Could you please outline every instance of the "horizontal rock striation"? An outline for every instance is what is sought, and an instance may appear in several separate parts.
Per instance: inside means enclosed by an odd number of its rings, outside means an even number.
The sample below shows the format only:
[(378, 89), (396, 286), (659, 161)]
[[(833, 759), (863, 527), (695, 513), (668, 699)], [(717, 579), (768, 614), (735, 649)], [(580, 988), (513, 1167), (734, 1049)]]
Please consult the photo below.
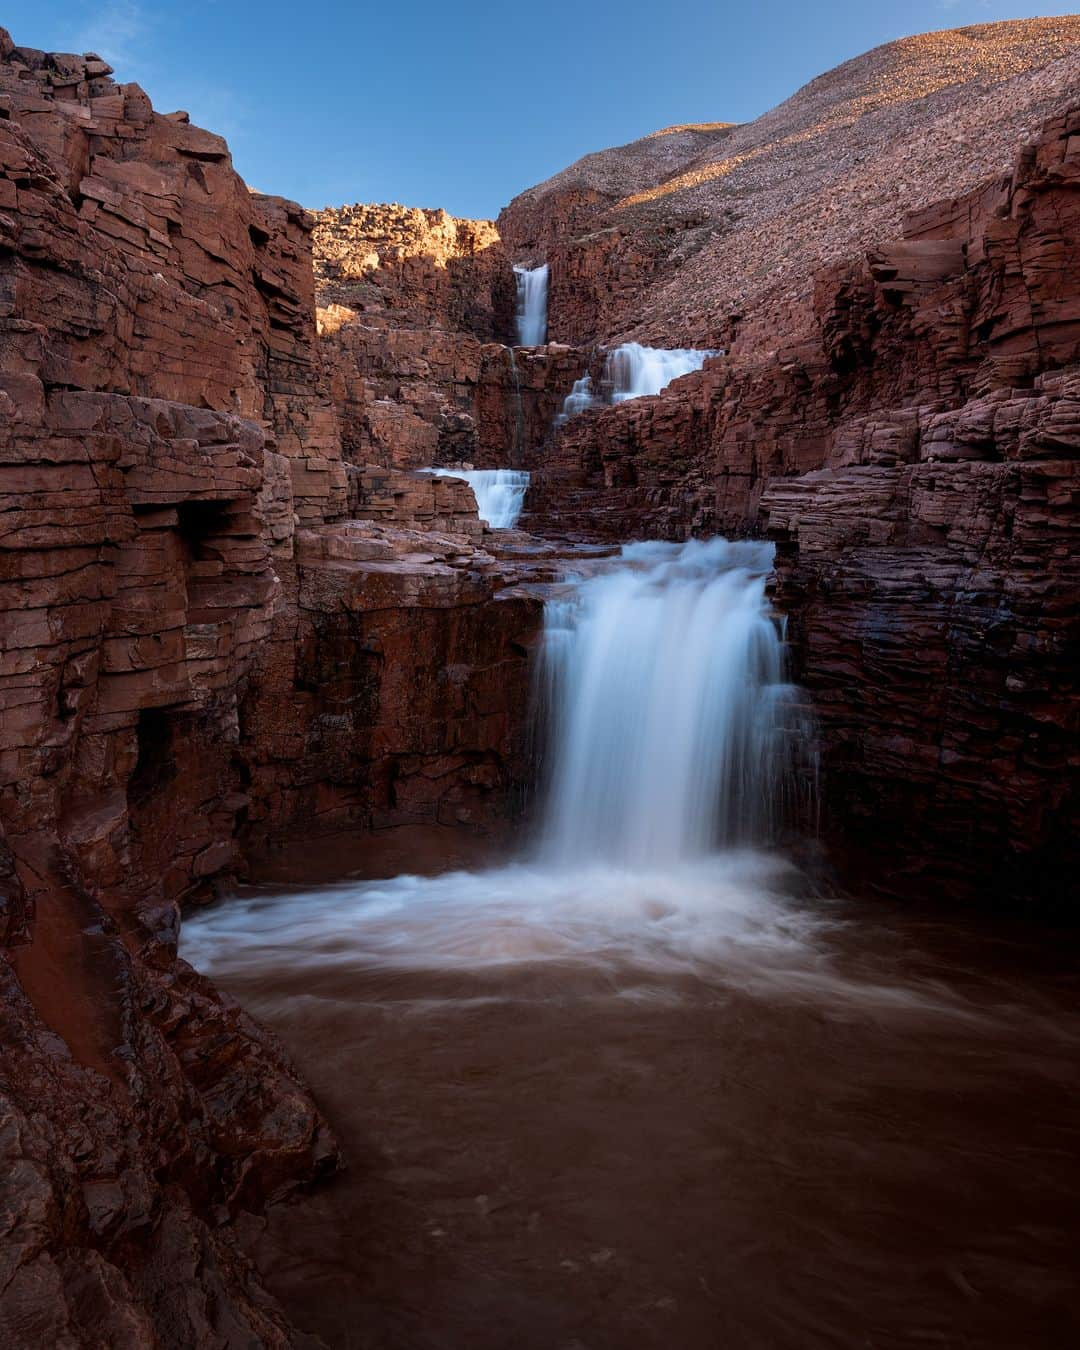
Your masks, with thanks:
[[(295, 204), (250, 192), (234, 171), (224, 142), (177, 114), (158, 115), (139, 86), (115, 83), (101, 59), (21, 49), (0, 37), (0, 676), (0, 978), (3, 982), (0, 1081), (4, 1261), (0, 1265), (0, 1341), (5, 1345), (295, 1345), (292, 1332), (232, 1243), (230, 1220), (339, 1165), (333, 1138), (278, 1044), (176, 957), (179, 903), (211, 896), (253, 851), (294, 826), (440, 819), (490, 824), (511, 809), (523, 770), (509, 710), (521, 696), (536, 605), (495, 599), (505, 574), (487, 551), (466, 485), (369, 472), (343, 457), (339, 421), (316, 333), (311, 217)], [(363, 538), (344, 522), (357, 511), (379, 519)]]
[(318, 524), (344, 511), (347, 484), (315, 348), (307, 220), (295, 205), (250, 194), (233, 171), (224, 142), (176, 115), (158, 116), (138, 86), (113, 84), (103, 61), (19, 49), (0, 33), (0, 553), (3, 633), (0, 821), (5, 839), (4, 1056), (0, 1069), (6, 1258), (0, 1280), (0, 1339), (6, 1344), (212, 1345), (239, 1334), (263, 1345), (289, 1345), (289, 1330), (228, 1239), (228, 1218), (336, 1165), (334, 1142), (279, 1046), (176, 958), (177, 898), (237, 862), (235, 835), (247, 801), (235, 759), (241, 690), (283, 599), (276, 562), (290, 551), (296, 518)]

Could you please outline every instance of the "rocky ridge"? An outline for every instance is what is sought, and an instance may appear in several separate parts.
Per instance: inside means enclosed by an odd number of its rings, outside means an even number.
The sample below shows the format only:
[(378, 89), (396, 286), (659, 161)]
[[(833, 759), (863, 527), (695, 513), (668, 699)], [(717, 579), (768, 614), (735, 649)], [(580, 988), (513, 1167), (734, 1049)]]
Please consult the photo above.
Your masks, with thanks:
[(716, 124), (670, 138), (678, 153), (659, 159), (654, 137), (590, 156), (516, 198), (498, 217), (499, 234), (514, 255), (548, 260), (551, 266), (551, 336), (572, 343), (636, 340), (661, 346), (727, 346), (747, 313), (768, 309), (772, 329), (788, 322), (786, 309), (805, 299), (814, 270), (900, 232), (904, 214), (943, 197), (962, 194), (1008, 168), (1014, 145), (1073, 100), (1080, 81), (1080, 17), (1068, 16), (997, 23), (916, 36), (879, 47), (823, 75), (753, 123), (732, 127)]

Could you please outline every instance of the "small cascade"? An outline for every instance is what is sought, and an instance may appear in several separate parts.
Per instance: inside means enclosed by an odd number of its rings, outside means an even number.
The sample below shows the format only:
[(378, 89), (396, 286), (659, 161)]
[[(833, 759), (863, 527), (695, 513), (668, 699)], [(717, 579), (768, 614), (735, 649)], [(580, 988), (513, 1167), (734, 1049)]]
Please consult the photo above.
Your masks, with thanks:
[(648, 543), (625, 546), (622, 566), (582, 582), (568, 598), (551, 601), (546, 608), (542, 683), (549, 712), (552, 761), (543, 848), (552, 864), (602, 863), (649, 868), (693, 861), (722, 846), (767, 842), (774, 828), (789, 766), (790, 686), (784, 683), (781, 641), (764, 594), (773, 554), (772, 545), (714, 539), (678, 544)]
[(517, 304), (515, 318), (518, 344), (524, 346), (540, 345), (546, 342), (549, 270), (547, 263), (531, 269), (520, 265), (514, 265), (517, 289)]
[(575, 382), (571, 391), (564, 401), (561, 412), (556, 419), (556, 425), (560, 425), (564, 422), (597, 405), (600, 401), (594, 393), (591, 375), (587, 373)]
[(476, 498), (479, 517), (493, 529), (509, 529), (514, 527), (521, 513), (530, 479), (528, 472), (513, 469), (463, 470), (448, 468), (433, 468), (425, 471), (436, 476), (459, 478), (470, 484)]
[(669, 349), (649, 347), (634, 342), (622, 344), (606, 355), (600, 392), (594, 389), (591, 376), (587, 374), (577, 381), (565, 400), (557, 422), (561, 423), (590, 408), (657, 394), (678, 378), (701, 369), (707, 359), (724, 353), (720, 350), (706, 349)]

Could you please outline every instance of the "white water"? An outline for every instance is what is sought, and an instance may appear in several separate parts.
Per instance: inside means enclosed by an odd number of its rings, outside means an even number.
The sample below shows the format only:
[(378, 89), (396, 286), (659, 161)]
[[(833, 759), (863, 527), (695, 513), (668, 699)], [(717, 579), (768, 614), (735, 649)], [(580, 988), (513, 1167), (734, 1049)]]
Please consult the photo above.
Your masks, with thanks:
[(221, 959), (233, 970), (264, 963), (339, 969), (481, 970), (518, 964), (572, 963), (606, 971), (636, 971), (641, 981), (675, 971), (726, 970), (725, 978), (800, 989), (816, 965), (822, 918), (791, 900), (800, 876), (784, 859), (764, 850), (785, 766), (785, 703), (780, 641), (763, 594), (772, 546), (718, 540), (635, 544), (597, 575), (568, 585), (568, 597), (548, 601), (537, 700), (549, 722), (549, 798), (539, 844), (530, 857), (511, 866), (430, 877), (408, 875), (233, 902), (196, 917), (185, 926), (185, 955), (205, 970)]
[(521, 513), (530, 478), (529, 472), (509, 469), (479, 470), (460, 470), (444, 468), (435, 468), (425, 471), (438, 476), (461, 478), (471, 486), (476, 498), (479, 517), (493, 529), (509, 529), (514, 527)]
[(547, 604), (543, 675), (553, 724), (550, 800), (545, 827), (544, 856), (562, 865), (603, 861), (627, 867), (659, 867), (699, 860), (717, 847), (767, 841), (785, 767), (785, 704), (791, 688), (783, 682), (781, 643), (763, 594), (773, 546), (714, 539), (683, 544), (645, 543), (623, 548), (623, 565), (582, 583), (568, 599)]
[(586, 374), (574, 383), (571, 393), (565, 399), (557, 422), (561, 423), (597, 405), (601, 401), (594, 395), (592, 380), (590, 374)]
[(612, 385), (612, 402), (617, 403), (630, 399), (657, 394), (674, 380), (702, 368), (705, 360), (718, 353), (710, 350), (648, 348), (637, 343), (625, 343), (608, 354), (605, 375)]
[(658, 394), (674, 380), (701, 368), (706, 360), (722, 353), (716, 350), (670, 349), (647, 347), (637, 343), (625, 343), (609, 352), (605, 359), (601, 394), (594, 391), (591, 377), (587, 374), (576, 382), (570, 395), (565, 399), (559, 421), (564, 421), (592, 407), (623, 402), (631, 399)]
[(547, 263), (531, 269), (515, 265), (517, 293), (517, 305), (515, 319), (519, 346), (541, 345), (546, 341), (549, 270)]

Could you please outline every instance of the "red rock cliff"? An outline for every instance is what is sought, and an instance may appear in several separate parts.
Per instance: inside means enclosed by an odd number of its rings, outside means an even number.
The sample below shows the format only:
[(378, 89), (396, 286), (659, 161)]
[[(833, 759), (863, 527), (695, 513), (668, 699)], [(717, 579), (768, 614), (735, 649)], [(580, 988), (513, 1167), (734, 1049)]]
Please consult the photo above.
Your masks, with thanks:
[[(158, 115), (138, 86), (115, 84), (102, 60), (16, 48), (0, 33), (0, 588), (2, 735), (0, 739), (0, 1106), (5, 1259), (0, 1275), (0, 1342), (13, 1347), (70, 1344), (191, 1346), (294, 1344), (290, 1330), (230, 1241), (230, 1218), (336, 1166), (335, 1143), (280, 1047), (176, 957), (178, 905), (241, 868), (248, 848), (292, 827), (403, 820), (487, 820), (507, 807), (524, 748), (510, 711), (522, 697), (535, 604), (494, 598), (502, 573), (482, 547), (471, 494), (460, 483), (383, 484), (349, 471), (316, 337), (310, 217), (295, 204), (251, 193), (233, 170), (225, 143), (178, 114)], [(380, 522), (343, 523), (361, 505)]]
[(333, 396), (340, 412), (345, 456), (357, 463), (405, 469), (464, 462), (484, 466), (530, 466), (549, 435), (555, 416), (587, 357), (562, 346), (513, 351), (515, 288), (511, 260), (493, 223), (393, 205), (357, 205), (319, 213), (314, 236), (319, 325)]

